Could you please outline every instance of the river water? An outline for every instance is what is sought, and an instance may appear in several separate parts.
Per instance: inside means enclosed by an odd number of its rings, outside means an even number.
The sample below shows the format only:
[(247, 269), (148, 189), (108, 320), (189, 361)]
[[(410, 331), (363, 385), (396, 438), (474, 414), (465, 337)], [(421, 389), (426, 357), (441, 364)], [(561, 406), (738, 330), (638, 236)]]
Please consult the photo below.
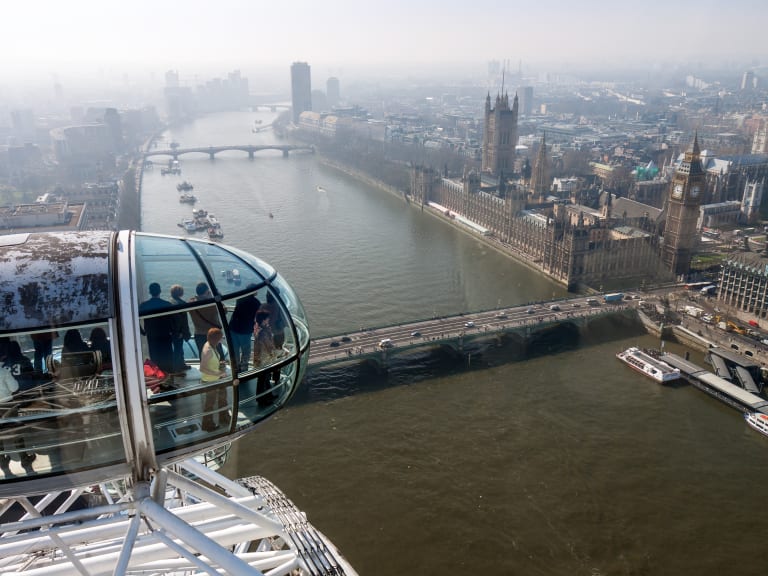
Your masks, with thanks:
[[(655, 346), (659, 344), (633, 327), (608, 325), (592, 338), (556, 346), (547, 354), (519, 362), (490, 347), (468, 367), (433, 349), (394, 364), (385, 376), (364, 364), (348, 364), (312, 371), (292, 404), (237, 444), (224, 472), (232, 477), (260, 474), (275, 482), (336, 545), (362, 575), (462, 573), (475, 574), (764, 574), (761, 551), (768, 523), (761, 513), (768, 441), (747, 427), (739, 414), (688, 386), (660, 387), (623, 366), (613, 356), (628, 345)], [(312, 155), (261, 152), (251, 161), (243, 152), (228, 152), (211, 161), (207, 156), (183, 156), (181, 176), (161, 176), (159, 169), (145, 172), (142, 199), (142, 229), (155, 233), (184, 234), (175, 224), (190, 213), (190, 206), (178, 203), (175, 185), (183, 179), (192, 182), (200, 206), (216, 214), (224, 229), (226, 243), (251, 252), (277, 267), (303, 299), (314, 337), (428, 317), (562, 297), (562, 288), (387, 193), (374, 189), (323, 165)], [(277, 143), (271, 132), (251, 133), (255, 119), (267, 124), (273, 114), (244, 112), (209, 116), (165, 134), (160, 149), (175, 141), (184, 146)]]

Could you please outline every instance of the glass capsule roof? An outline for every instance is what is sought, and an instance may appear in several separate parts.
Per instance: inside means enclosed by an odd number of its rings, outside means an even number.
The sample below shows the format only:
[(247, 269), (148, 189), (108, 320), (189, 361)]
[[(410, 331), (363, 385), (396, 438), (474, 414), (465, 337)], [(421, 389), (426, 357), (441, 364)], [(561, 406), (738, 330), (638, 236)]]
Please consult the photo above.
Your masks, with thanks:
[(108, 264), (111, 232), (86, 234), (78, 233), (67, 233), (52, 235), (24, 234), (1, 237), (2, 271), (0, 278), (0, 331), (24, 329), (31, 329), (52, 324), (66, 324), (107, 318), (113, 315), (109, 285), (110, 280)]

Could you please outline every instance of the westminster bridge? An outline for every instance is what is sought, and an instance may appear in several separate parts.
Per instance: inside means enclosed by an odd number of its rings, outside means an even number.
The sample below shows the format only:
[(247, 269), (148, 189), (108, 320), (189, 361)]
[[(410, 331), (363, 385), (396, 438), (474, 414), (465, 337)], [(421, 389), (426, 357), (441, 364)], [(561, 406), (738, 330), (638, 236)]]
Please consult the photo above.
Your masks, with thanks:
[(183, 148), (179, 147), (175, 148), (158, 150), (149, 150), (144, 153), (144, 158), (146, 159), (157, 156), (170, 156), (173, 160), (177, 160), (180, 156), (188, 154), (207, 154), (213, 160), (218, 153), (229, 151), (241, 151), (248, 154), (249, 159), (253, 159), (256, 152), (267, 150), (273, 150), (280, 151), (284, 157), (288, 156), (290, 152), (304, 152), (315, 153), (314, 146), (300, 145), (285, 145), (271, 144), (269, 145), (236, 145), (214, 146)]
[(507, 338), (515, 338), (522, 342), (535, 341), (556, 327), (563, 327), (567, 331), (584, 331), (597, 319), (624, 314), (630, 307), (629, 300), (610, 303), (594, 297), (575, 298), (429, 319), (391, 326), (362, 329), (357, 332), (314, 339), (310, 350), (309, 365), (314, 366), (344, 361), (375, 360), (385, 367), (390, 357), (407, 351), (425, 347), (449, 346), (460, 353), (472, 348), (472, 341)]

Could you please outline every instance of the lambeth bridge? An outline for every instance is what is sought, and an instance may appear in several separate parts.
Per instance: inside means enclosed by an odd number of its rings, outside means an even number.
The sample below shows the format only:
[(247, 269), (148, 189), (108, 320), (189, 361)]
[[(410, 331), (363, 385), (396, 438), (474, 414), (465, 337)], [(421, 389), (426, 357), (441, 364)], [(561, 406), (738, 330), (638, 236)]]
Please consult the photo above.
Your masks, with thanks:
[(177, 160), (181, 155), (198, 153), (207, 154), (213, 160), (218, 153), (228, 151), (241, 151), (248, 154), (249, 159), (253, 159), (256, 152), (267, 150), (276, 150), (281, 152), (284, 157), (288, 156), (291, 151), (314, 153), (315, 150), (313, 146), (299, 145), (281, 145), (274, 144), (270, 145), (238, 145), (183, 148), (175, 148), (159, 150), (151, 150), (144, 153), (144, 159), (156, 156), (170, 156), (173, 160)]
[(575, 334), (586, 332), (594, 324), (600, 332), (614, 329), (600, 323), (609, 317), (620, 322), (635, 316), (629, 301), (607, 302), (598, 297), (581, 297), (575, 298), (431, 319), (404, 324), (377, 328), (364, 328), (357, 332), (317, 339), (312, 341), (309, 363), (314, 366), (346, 361), (365, 360), (375, 360), (385, 367), (390, 357), (420, 348), (442, 346), (449, 346), (456, 351), (470, 355), (474, 345), (484, 340), (499, 340), (506, 338), (518, 341), (526, 348), (562, 329), (565, 333)]

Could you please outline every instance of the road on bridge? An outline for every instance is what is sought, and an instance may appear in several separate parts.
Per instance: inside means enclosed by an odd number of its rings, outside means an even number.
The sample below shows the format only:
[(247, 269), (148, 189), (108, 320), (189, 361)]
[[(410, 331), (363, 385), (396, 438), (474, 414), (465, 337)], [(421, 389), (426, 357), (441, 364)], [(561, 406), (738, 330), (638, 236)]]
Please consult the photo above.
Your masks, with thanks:
[(309, 362), (313, 364), (339, 360), (379, 352), (386, 348), (405, 347), (414, 347), (466, 335), (490, 334), (508, 329), (524, 326), (534, 326), (570, 318), (601, 314), (626, 307), (627, 301), (607, 303), (596, 297), (579, 297), (572, 299), (555, 301), (433, 319), (373, 329), (362, 329), (358, 332), (345, 335), (321, 338), (312, 341)]

